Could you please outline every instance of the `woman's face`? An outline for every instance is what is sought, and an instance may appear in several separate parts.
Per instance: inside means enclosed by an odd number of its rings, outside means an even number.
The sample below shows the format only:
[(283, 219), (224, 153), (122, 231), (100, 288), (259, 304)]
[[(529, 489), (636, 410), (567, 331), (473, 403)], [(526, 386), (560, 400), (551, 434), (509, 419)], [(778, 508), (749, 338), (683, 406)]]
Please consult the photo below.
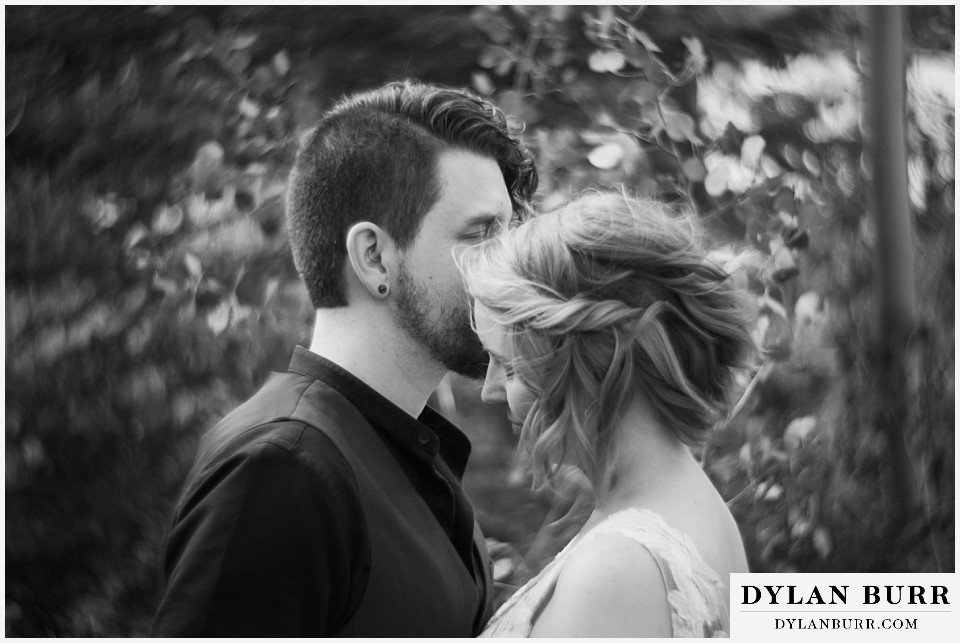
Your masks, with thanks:
[(486, 375), (481, 394), (482, 401), (486, 403), (499, 402), (506, 402), (509, 408), (509, 418), (515, 430), (519, 430), (531, 407), (535, 398), (533, 391), (515, 374), (511, 365), (514, 358), (508, 339), (506, 328), (492, 318), (488, 309), (475, 301), (474, 316), (479, 337), (490, 358)]

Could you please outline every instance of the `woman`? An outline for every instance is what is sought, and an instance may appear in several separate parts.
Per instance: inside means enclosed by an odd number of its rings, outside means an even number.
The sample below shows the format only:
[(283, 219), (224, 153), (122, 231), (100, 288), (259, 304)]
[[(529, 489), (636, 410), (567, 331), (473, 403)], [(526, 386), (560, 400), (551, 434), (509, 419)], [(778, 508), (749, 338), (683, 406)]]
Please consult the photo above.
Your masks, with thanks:
[(737, 370), (744, 367), (753, 345), (742, 302), (726, 273), (705, 259), (694, 219), (673, 215), (664, 205), (617, 194), (587, 194), (554, 212), (543, 214), (489, 242), (465, 251), (459, 260), (469, 294), (474, 298), (475, 327), (491, 358), (481, 396), (485, 402), (505, 401), (538, 484), (548, 482), (559, 464), (576, 464), (588, 476), (597, 500), (597, 508), (580, 532), (542, 572), (514, 594), (489, 622), (484, 636), (726, 636), (729, 628), (729, 573), (748, 571), (743, 545), (732, 515), (691, 452), (725, 414)]

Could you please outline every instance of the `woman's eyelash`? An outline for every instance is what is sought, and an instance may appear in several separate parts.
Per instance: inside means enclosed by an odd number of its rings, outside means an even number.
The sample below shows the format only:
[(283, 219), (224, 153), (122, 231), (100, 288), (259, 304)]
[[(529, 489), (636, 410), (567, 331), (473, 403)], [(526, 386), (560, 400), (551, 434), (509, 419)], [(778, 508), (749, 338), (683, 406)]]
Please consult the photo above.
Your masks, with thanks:
[(502, 366), (507, 377), (513, 377), (515, 374), (515, 370), (513, 366), (508, 363), (504, 363), (496, 356), (491, 353), (488, 353), (489, 361), (496, 366)]

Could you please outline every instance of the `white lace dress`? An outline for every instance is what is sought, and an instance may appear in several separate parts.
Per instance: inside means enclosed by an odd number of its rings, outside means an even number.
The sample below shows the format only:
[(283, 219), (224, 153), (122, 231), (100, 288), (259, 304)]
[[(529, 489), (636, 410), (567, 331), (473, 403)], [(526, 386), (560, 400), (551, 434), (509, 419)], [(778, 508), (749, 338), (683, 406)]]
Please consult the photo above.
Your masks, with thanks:
[(659, 515), (649, 510), (626, 509), (611, 515), (584, 534), (578, 535), (546, 567), (505, 602), (490, 620), (481, 637), (528, 637), (536, 619), (547, 603), (565, 561), (582, 543), (601, 534), (618, 534), (626, 537), (644, 546), (656, 561), (666, 588), (671, 616), (673, 637), (713, 638), (729, 636), (729, 614), (724, 601), (724, 585), (715, 571), (704, 562), (688, 537), (667, 525)]

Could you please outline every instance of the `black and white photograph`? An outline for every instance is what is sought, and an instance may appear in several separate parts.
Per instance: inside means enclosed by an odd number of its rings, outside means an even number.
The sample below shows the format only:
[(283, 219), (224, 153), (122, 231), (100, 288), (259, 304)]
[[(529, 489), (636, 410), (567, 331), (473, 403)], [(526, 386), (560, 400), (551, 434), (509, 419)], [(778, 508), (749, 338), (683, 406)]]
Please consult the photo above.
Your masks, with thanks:
[(955, 9), (953, 5), (18, 5), (5, 5), (6, 114), (5, 199), (5, 635), (10, 638), (351, 637), (391, 638), (568, 637), (890, 640), (942, 640), (960, 624), (955, 562)]

